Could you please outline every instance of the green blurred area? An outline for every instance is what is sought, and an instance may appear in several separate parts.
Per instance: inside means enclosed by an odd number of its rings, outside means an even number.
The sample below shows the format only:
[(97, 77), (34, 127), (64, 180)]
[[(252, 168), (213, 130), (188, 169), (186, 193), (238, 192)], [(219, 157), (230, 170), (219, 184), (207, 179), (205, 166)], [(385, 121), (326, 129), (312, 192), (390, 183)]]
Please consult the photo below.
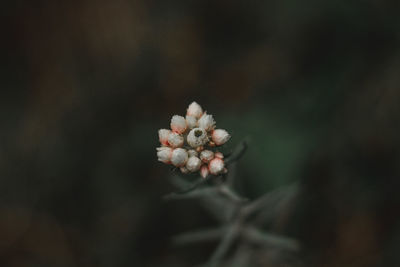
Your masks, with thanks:
[[(191, 1), (129, 0), (103, 1), (86, 0), (82, 1), (8, 1), (1, 10), (7, 29), (2, 33), (5, 57), (1, 65), (0, 130), (0, 266), (190, 266), (206, 262), (216, 244), (173, 247), (169, 241), (174, 234), (215, 225), (214, 221), (196, 201), (165, 203), (160, 197), (176, 189), (168, 182), (172, 169), (156, 161), (157, 129), (168, 127), (172, 115), (185, 113), (187, 105), (196, 100), (215, 118), (219, 127), (227, 129), (233, 137), (225, 149), (227, 153), (243, 140), (249, 140), (249, 148), (238, 167), (238, 190), (251, 200), (279, 186), (297, 182), (303, 186), (301, 196), (288, 221), (278, 227), (304, 244), (303, 258), (306, 266), (396, 266), (400, 260), (397, 254), (399, 235), (399, 177), (400, 25), (398, 1), (295, 1), (289, 0), (251, 1)], [(254, 266), (266, 266), (267, 253), (260, 253)]]

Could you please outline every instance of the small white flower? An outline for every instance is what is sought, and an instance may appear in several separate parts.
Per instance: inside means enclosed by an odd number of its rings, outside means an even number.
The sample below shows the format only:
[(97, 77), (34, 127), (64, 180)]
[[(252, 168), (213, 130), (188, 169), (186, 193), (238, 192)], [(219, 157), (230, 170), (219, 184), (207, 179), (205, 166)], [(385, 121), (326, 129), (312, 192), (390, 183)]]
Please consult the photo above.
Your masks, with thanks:
[(209, 150), (203, 150), (200, 154), (200, 158), (203, 162), (207, 163), (211, 161), (214, 157), (214, 152)]
[(171, 161), (172, 153), (172, 149), (169, 147), (161, 147), (157, 148), (157, 154), (158, 160), (164, 163), (169, 164)]
[(214, 175), (217, 175), (223, 172), (224, 170), (224, 161), (222, 159), (218, 158), (213, 158), (215, 159), (211, 160), (208, 166), (210, 173)]
[(209, 114), (204, 113), (200, 119), (199, 118), (198, 125), (199, 127), (205, 129), (206, 131), (210, 131), (210, 130), (214, 129), (215, 125), (215, 120), (214, 120), (212, 115), (207, 115)]
[(168, 138), (171, 132), (170, 130), (164, 129), (160, 129), (158, 132), (159, 136), (159, 140), (162, 145), (168, 146)]
[(231, 137), (227, 131), (223, 129), (217, 129), (212, 132), (212, 139), (216, 145), (222, 145), (227, 142), (230, 138)]
[(200, 170), (200, 173), (203, 178), (206, 178), (209, 174), (209, 170), (207, 166), (205, 165), (203, 165)]
[(205, 145), (208, 141), (208, 139), (207, 134), (205, 130), (201, 128), (193, 128), (189, 133), (187, 137), (187, 141), (190, 146), (194, 148), (199, 147)]
[(223, 159), (224, 157), (224, 156), (221, 152), (217, 152), (213, 155), (217, 158)]
[(193, 128), (197, 127), (197, 118), (193, 116), (187, 115), (186, 114), (186, 119), (187, 125), (189, 129), (193, 129)]
[(198, 103), (194, 102), (192, 102), (189, 106), (187, 110), (187, 115), (192, 116), (193, 116), (198, 119), (199, 118), (202, 116), (203, 112), (202, 108), (201, 107)]
[(173, 132), (172, 131), (169, 135), (168, 140), (168, 144), (173, 148), (182, 147), (184, 143), (184, 139), (180, 134)]
[(174, 166), (179, 167), (181, 167), (185, 165), (187, 160), (188, 160), (188, 155), (186, 150), (181, 148), (177, 148), (172, 151), (171, 162)]
[(198, 156), (198, 152), (196, 150), (192, 149), (191, 149), (187, 151), (189, 152), (188, 153), (189, 157), (193, 157), (193, 156), (197, 157)]
[(171, 124), (170, 124), (172, 131), (173, 131), (180, 134), (184, 132), (187, 128), (186, 121), (184, 117), (178, 115), (174, 115), (171, 120)]
[(186, 168), (191, 172), (194, 172), (199, 170), (201, 166), (202, 162), (201, 161), (198, 157), (192, 156), (191, 158), (190, 156), (186, 164)]

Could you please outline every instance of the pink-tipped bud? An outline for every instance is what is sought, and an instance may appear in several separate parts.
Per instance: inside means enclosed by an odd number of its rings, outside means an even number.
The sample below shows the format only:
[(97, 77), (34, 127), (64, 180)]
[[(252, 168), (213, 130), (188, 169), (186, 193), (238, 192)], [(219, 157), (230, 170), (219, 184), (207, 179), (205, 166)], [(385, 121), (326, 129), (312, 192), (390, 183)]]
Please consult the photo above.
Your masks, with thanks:
[(230, 138), (231, 137), (227, 131), (223, 129), (217, 129), (212, 132), (212, 139), (216, 145), (222, 145), (227, 142)]
[(194, 172), (199, 170), (201, 166), (202, 162), (201, 161), (198, 157), (192, 156), (191, 158), (190, 156), (186, 164), (186, 168), (191, 172)]
[(189, 106), (187, 110), (187, 115), (192, 116), (198, 119), (199, 118), (202, 116), (203, 112), (202, 108), (201, 107), (198, 103), (194, 102), (192, 102)]
[(211, 160), (208, 166), (210, 173), (214, 175), (217, 175), (223, 172), (225, 167), (224, 162), (222, 159), (218, 158), (213, 158), (215, 159)]
[(205, 112), (199, 120), (198, 123), (199, 128), (201, 128), (207, 131), (210, 131), (214, 129), (215, 125), (215, 120), (214, 120), (212, 115), (207, 115)]
[(217, 158), (223, 159), (224, 157), (224, 155), (220, 152), (215, 152), (214, 156)]
[(186, 121), (184, 117), (178, 115), (174, 115), (171, 120), (171, 124), (170, 124), (172, 131), (173, 131), (180, 134), (184, 133), (187, 128)]
[(173, 132), (172, 131), (168, 138), (168, 144), (173, 148), (182, 147), (184, 143), (184, 139), (180, 134)]
[(209, 150), (203, 150), (200, 154), (200, 159), (205, 163), (207, 163), (211, 161), (214, 157), (214, 152)]
[(168, 146), (168, 138), (171, 132), (170, 130), (164, 129), (160, 129), (158, 132), (159, 136), (159, 140), (162, 145)]
[(181, 167), (185, 165), (187, 160), (188, 160), (188, 155), (186, 150), (181, 148), (177, 148), (172, 151), (171, 162), (174, 166), (179, 167)]
[(203, 178), (206, 178), (209, 174), (209, 170), (207, 166), (205, 165), (203, 165), (200, 170), (200, 173)]
[(208, 139), (207, 134), (205, 130), (201, 128), (193, 128), (189, 133), (187, 137), (187, 141), (190, 146), (194, 148), (196, 148), (202, 146), (208, 142)]
[(197, 127), (197, 118), (193, 116), (187, 115), (186, 118), (187, 125), (189, 129), (193, 129), (193, 128)]
[(172, 151), (173, 150), (169, 147), (161, 147), (157, 148), (157, 153), (158, 161), (160, 161), (167, 164), (171, 163)]

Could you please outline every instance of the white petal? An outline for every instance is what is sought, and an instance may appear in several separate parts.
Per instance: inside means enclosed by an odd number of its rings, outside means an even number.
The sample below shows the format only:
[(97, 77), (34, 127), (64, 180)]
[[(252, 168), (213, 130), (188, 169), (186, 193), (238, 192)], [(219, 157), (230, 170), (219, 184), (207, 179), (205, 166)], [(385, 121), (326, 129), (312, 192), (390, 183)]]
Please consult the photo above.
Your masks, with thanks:
[(186, 164), (186, 168), (191, 172), (194, 172), (199, 170), (201, 166), (202, 163), (201, 160), (197, 157), (192, 156), (194, 157), (189, 157), (189, 158)]
[(180, 167), (184, 166), (188, 158), (188, 155), (186, 150), (181, 148), (177, 148), (172, 151), (171, 162), (174, 166), (179, 167)]
[(214, 157), (214, 152), (209, 150), (203, 150), (200, 154), (200, 158), (203, 162), (207, 163), (211, 161)]
[(202, 116), (203, 112), (202, 108), (201, 107), (198, 103), (194, 102), (192, 102), (189, 106), (187, 110), (187, 115), (192, 116), (193, 116), (198, 119), (199, 118)]
[(227, 131), (223, 129), (217, 129), (212, 132), (212, 139), (216, 145), (222, 145), (227, 142), (230, 138), (231, 137)]
[(210, 161), (209, 165), (208, 165), (210, 173), (214, 175), (217, 175), (224, 171), (224, 166), (225, 168), (224, 161), (222, 159), (218, 158), (214, 158), (214, 159)]
[(168, 138), (168, 144), (173, 148), (182, 147), (184, 143), (184, 138), (180, 134), (173, 132), (172, 131)]
[(172, 131), (173, 131), (180, 134), (184, 132), (185, 132), (186, 128), (187, 128), (186, 121), (184, 117), (178, 115), (174, 115), (171, 120), (171, 124), (170, 124)]
[(210, 131), (210, 130), (214, 129), (215, 125), (215, 120), (214, 120), (212, 115), (207, 115), (209, 114), (204, 113), (200, 119), (199, 119), (198, 123), (199, 127), (205, 129), (206, 131)]
[(189, 133), (187, 137), (187, 141), (190, 146), (194, 148), (202, 146), (208, 142), (208, 139), (207, 134), (205, 130), (201, 128), (193, 128)]
[(197, 119), (196, 117), (187, 115), (186, 118), (187, 125), (189, 129), (193, 129), (193, 128), (197, 127)]
[(161, 147), (157, 148), (157, 154), (158, 160), (164, 163), (169, 164), (171, 160), (172, 154), (172, 149), (169, 147)]
[(168, 138), (171, 132), (170, 130), (164, 129), (160, 129), (158, 132), (159, 136), (159, 140), (162, 145), (168, 146)]

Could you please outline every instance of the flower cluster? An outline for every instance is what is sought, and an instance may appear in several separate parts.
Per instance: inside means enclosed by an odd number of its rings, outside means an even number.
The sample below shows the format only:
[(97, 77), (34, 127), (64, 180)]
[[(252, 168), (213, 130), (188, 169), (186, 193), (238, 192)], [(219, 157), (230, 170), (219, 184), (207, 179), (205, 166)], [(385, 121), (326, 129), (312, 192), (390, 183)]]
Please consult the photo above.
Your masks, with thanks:
[(160, 129), (158, 133), (160, 142), (162, 146), (157, 148), (157, 152), (158, 160), (164, 163), (173, 165), (180, 168), (182, 173), (196, 172), (199, 171), (202, 177), (206, 178), (209, 174), (216, 175), (227, 172), (224, 161), (224, 155), (218, 151), (213, 151), (217, 146), (221, 146), (231, 138), (229, 134), (225, 129), (215, 129), (215, 121), (212, 116), (203, 111), (202, 107), (194, 101), (187, 109), (186, 117), (175, 115), (172, 117), (170, 126), (172, 130), (166, 129)]

